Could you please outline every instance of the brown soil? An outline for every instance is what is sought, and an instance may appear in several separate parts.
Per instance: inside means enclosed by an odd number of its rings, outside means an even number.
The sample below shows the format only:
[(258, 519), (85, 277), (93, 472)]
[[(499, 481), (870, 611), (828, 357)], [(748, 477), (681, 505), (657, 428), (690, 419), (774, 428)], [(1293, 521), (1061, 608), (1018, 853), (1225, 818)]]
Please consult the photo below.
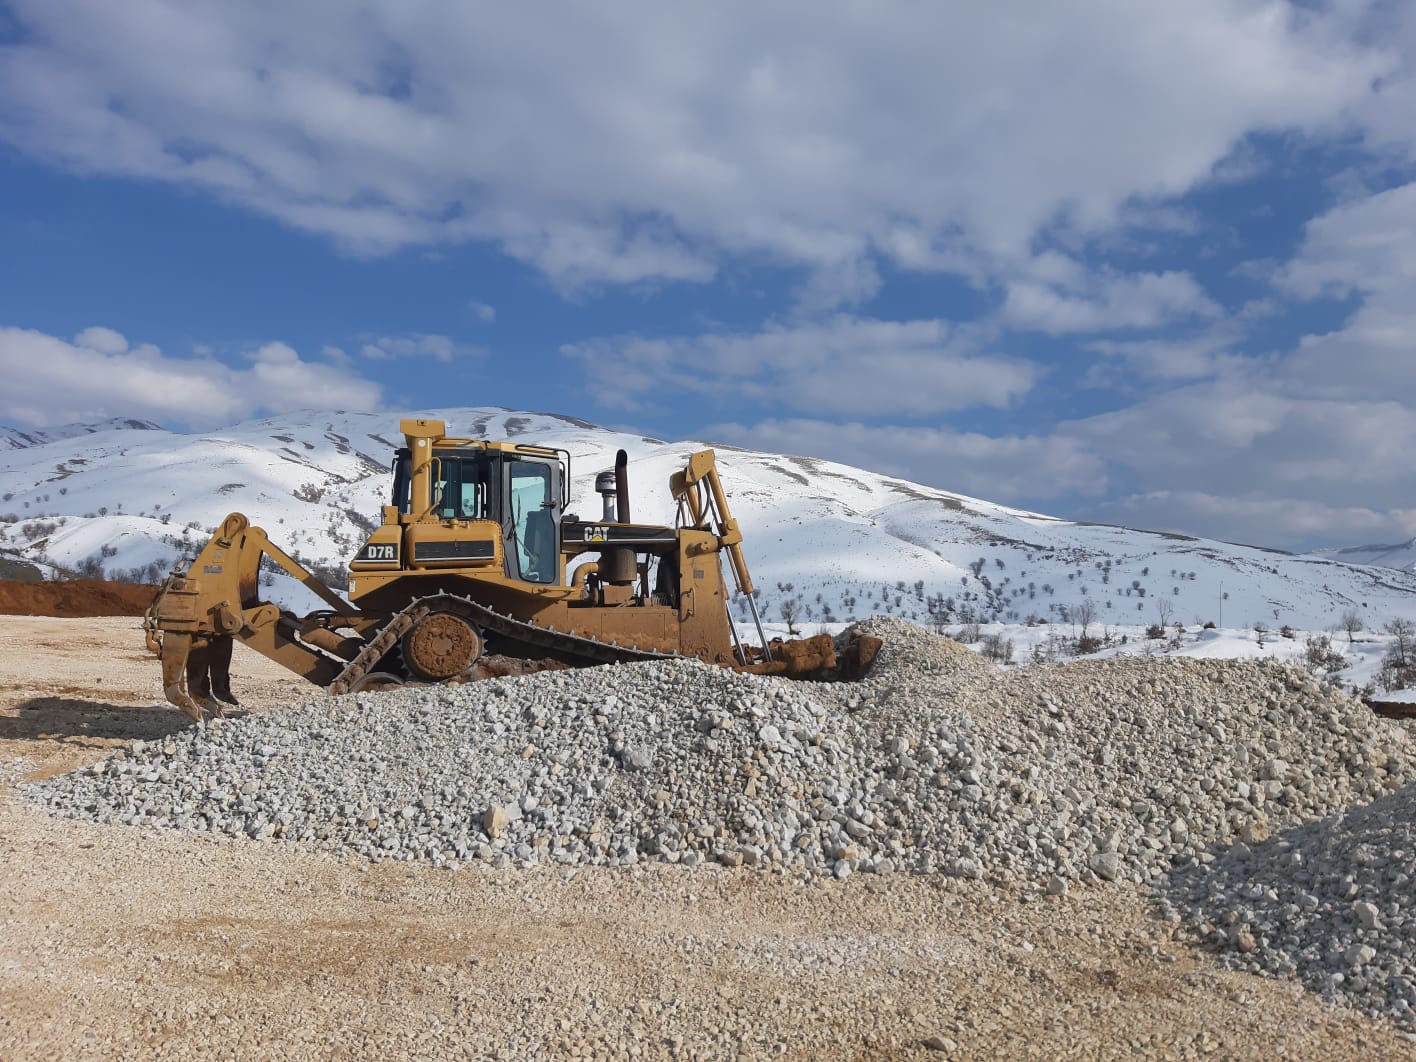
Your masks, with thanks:
[(1403, 719), (1416, 719), (1416, 702), (1398, 702), (1364, 698), (1364, 703), (1377, 714), (1388, 718)]
[[(1333, 1007), (1296, 984), (1221, 969), (1172, 926), (1154, 920), (1143, 891), (1109, 884), (1048, 899), (1035, 889), (902, 874), (814, 880), (714, 867), (445, 869), (391, 862), (376, 865), (292, 845), (54, 819), (16, 786), (89, 763), (134, 739), (159, 740), (191, 723), (160, 700), (158, 673), (135, 619), (0, 618), (0, 1059), (74, 1058), (844, 1058), (1416, 1058), (1416, 1047), (1384, 1022)], [(238, 644), (232, 666), (236, 693), (255, 711), (316, 692)]]
[(86, 580), (54, 582), (39, 582), (0, 580), (0, 615), (17, 615), (69, 617), (140, 616), (146, 611), (156, 591), (154, 587), (135, 584)]

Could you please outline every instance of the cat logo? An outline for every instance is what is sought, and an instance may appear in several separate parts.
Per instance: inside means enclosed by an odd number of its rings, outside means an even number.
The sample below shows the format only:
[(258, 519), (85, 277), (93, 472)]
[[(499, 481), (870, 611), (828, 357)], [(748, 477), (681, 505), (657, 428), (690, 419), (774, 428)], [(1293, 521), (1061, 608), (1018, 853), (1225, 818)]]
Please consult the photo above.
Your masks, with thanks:
[(583, 540), (587, 542), (604, 542), (608, 540), (609, 534), (609, 528), (603, 525), (588, 525), (584, 531), (584, 536)]

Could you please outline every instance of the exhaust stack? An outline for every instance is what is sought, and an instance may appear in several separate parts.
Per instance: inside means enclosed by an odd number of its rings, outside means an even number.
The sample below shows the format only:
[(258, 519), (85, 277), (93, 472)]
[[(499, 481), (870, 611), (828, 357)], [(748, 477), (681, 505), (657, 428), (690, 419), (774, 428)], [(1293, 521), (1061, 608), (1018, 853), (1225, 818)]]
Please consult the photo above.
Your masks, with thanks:
[[(604, 498), (605, 522), (630, 523), (630, 513), (627, 466), (628, 460), (626, 451), (622, 449), (617, 452), (614, 470), (600, 473), (596, 480), (596, 489)], [(610, 547), (600, 553), (598, 576), (606, 583), (617, 586), (632, 586), (638, 572), (637, 558), (634, 550), (627, 547)]]
[(616, 504), (618, 519), (620, 523), (631, 523), (627, 466), (628, 460), (626, 451), (622, 449), (617, 451), (614, 475), (616, 492)]

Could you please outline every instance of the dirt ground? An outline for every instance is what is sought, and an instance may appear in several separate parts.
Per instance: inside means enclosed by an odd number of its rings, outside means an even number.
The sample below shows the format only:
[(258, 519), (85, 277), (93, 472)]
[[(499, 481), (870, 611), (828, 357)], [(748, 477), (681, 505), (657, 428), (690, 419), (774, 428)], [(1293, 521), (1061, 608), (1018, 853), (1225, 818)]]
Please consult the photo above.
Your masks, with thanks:
[[(755, 871), (647, 866), (620, 869), (442, 870), (399, 863), (377, 865), (286, 845), (55, 820), (20, 794), (15, 783), (73, 769), (134, 738), (152, 739), (190, 725), (160, 701), (156, 662), (144, 651), (137, 620), (0, 617), (0, 1058), (290, 1058), (607, 1057), (972, 1058), (1239, 1057), (1416, 1058), (1416, 1046), (1380, 1022), (1329, 1006), (1294, 984), (1227, 972), (1150, 917), (1143, 892), (1109, 885), (1048, 899), (1034, 891), (903, 875), (808, 881)], [(308, 695), (309, 687), (237, 646), (233, 686), (256, 709)]]
[(155, 587), (126, 583), (86, 580), (40, 582), (32, 581), (0, 580), (0, 615), (53, 616), (58, 617), (137, 616), (144, 614), (155, 593)]

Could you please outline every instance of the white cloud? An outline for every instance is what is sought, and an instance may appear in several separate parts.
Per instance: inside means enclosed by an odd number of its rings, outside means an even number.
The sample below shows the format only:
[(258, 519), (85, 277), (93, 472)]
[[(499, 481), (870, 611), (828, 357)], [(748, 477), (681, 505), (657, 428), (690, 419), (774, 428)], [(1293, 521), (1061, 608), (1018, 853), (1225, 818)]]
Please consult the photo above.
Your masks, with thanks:
[(928, 427), (876, 426), (811, 419), (787, 419), (752, 424), (726, 423), (707, 428), (708, 437), (747, 447), (814, 456), (879, 471), (991, 501), (1005, 502), (1025, 498), (1051, 498), (1070, 493), (1098, 495), (1107, 487), (1104, 461), (1072, 442), (1040, 436), (989, 436)]
[(1416, 72), (1416, 7), (1408, 3), (1346, 2), (1331, 5), (1335, 17), (1345, 20), (1342, 29), (1350, 38), (1368, 42), (1370, 46), (1382, 49), (1389, 58), (1388, 70), (1373, 86), (1372, 91), (1355, 104), (1354, 112), (1365, 131), (1368, 142), (1411, 161), (1416, 158)]
[(880, 291), (883, 281), (874, 262), (865, 258), (853, 258), (823, 266), (813, 271), (805, 283), (796, 290), (797, 312), (813, 316), (845, 306), (854, 306), (868, 301)]
[(131, 346), (121, 334), (106, 328), (86, 329), (74, 344), (37, 331), (0, 327), (0, 365), (5, 371), (6, 387), (0, 395), (0, 420), (34, 428), (113, 417), (139, 417), (199, 427), (222, 425), (259, 412), (281, 412), (308, 407), (362, 409), (377, 407), (380, 395), (379, 385), (334, 367), (305, 361), (284, 343), (267, 343), (245, 357), (244, 367), (233, 367), (213, 359), (169, 357), (150, 344)]
[(1358, 506), (1337, 507), (1314, 499), (1298, 497), (1238, 497), (1194, 491), (1156, 491), (1098, 504), (1097, 516), (1105, 521), (1160, 530), (1185, 530), (1200, 527), (1213, 528), (1208, 537), (1261, 546), (1311, 544), (1335, 546), (1366, 544), (1393, 539), (1400, 541), (1416, 534), (1416, 522), (1411, 513)]
[[(907, 268), (989, 271), (1028, 258), (1036, 234), (1054, 224), (1083, 237), (1132, 221), (1144, 229), (1184, 223), (1164, 202), (1202, 183), (1255, 130), (1327, 134), (1356, 119), (1378, 124), (1377, 96), (1392, 96), (1405, 67), (1385, 41), (1362, 46), (1359, 22), (1270, 0), (1190, 0), (1183, 4), (1001, 2), (983, 5), (760, 4), (736, 0), (689, 8), (635, 0), (562, 9), (550, 23), (535, 6), (482, 3), (322, 0), (272, 6), (201, 0), (12, 0), (27, 34), (0, 61), (0, 140), (77, 169), (191, 184), (367, 254), (405, 245), (489, 239), (564, 285), (712, 279), (725, 253), (824, 272), (820, 283), (845, 295), (870, 289), (869, 272), (841, 266), (877, 255)], [(1031, 311), (1054, 321), (1091, 312), (1064, 304)], [(1390, 136), (1410, 139), (1415, 123), (1381, 119)]]
[(980, 406), (1005, 407), (1031, 389), (1041, 370), (1026, 360), (977, 353), (978, 337), (971, 329), (956, 329), (939, 320), (895, 322), (839, 315), (824, 321), (791, 325), (771, 324), (755, 333), (693, 335), (660, 339), (629, 336), (595, 339), (563, 346), (562, 353), (589, 365), (588, 384), (596, 400), (613, 407), (635, 408), (639, 402), (665, 393), (698, 394), (721, 400), (764, 402), (788, 408), (866, 416), (880, 414), (921, 415)]
[(444, 363), (451, 363), (454, 359), (480, 356), (482, 349), (459, 343), (444, 335), (421, 333), (414, 333), (406, 335), (370, 338), (360, 346), (360, 355), (372, 360), (413, 357), (426, 357)]
[(1301, 296), (1356, 297), (1360, 304), (1343, 326), (1333, 332), (1305, 337), (1286, 365), (1284, 384), (1293, 394), (1376, 400), (1397, 399), (1416, 406), (1416, 373), (1413, 369), (1412, 336), (1416, 334), (1416, 306), (1410, 294), (1416, 289), (1416, 185), (1416, 181), (1340, 205), (1309, 223), (1298, 254), (1278, 276), (1282, 289)]
[(496, 319), (496, 311), (494, 307), (482, 301), (473, 299), (468, 301), (468, 308), (478, 320), (484, 323), (493, 323)]
[(128, 350), (127, 340), (119, 333), (106, 327), (89, 327), (78, 333), (73, 341), (76, 346), (106, 354), (120, 354)]
[(1174, 387), (1120, 410), (1058, 425), (1051, 438), (1103, 459), (1119, 494), (1091, 510), (1104, 519), (1291, 548), (1323, 544), (1357, 544), (1375, 537), (1398, 535), (1410, 524), (1408, 500), (1416, 494), (1416, 471), (1408, 457), (1416, 448), (1416, 409), (1395, 400), (1327, 398), (1294, 393), (1294, 373), (1302, 369), (1300, 355), (1231, 362), (1211, 380)]
[(1303, 297), (1341, 297), (1356, 293), (1367, 294), (1385, 290), (1395, 282), (1405, 286), (1416, 273), (1416, 247), (1411, 240), (1416, 231), (1416, 183), (1409, 183), (1339, 205), (1306, 224), (1303, 244), (1294, 260), (1280, 274), (1279, 283), (1285, 290)]
[(1132, 374), (1145, 382), (1166, 381), (1174, 382), (1207, 379), (1225, 371), (1238, 368), (1245, 363), (1237, 356), (1229, 353), (1241, 337), (1233, 327), (1220, 326), (1194, 336), (1139, 340), (1096, 340), (1086, 344), (1086, 349), (1106, 356), (1107, 361), (1092, 364), (1086, 373), (1089, 384), (1109, 386), (1114, 383), (1114, 363), (1119, 362)]
[[(1188, 273), (1171, 271), (1160, 273), (1119, 274), (1107, 273), (1082, 279), (1067, 275), (1061, 284), (1051, 285), (1022, 279), (1009, 284), (1000, 315), (1003, 321), (1014, 328), (1053, 334), (1100, 332), (1120, 330), (1151, 329), (1179, 320), (1217, 317), (1221, 311)], [(1054, 262), (1047, 263), (1049, 272), (1058, 267)]]
[[(1416, 331), (1416, 187), (1414, 183), (1354, 197), (1310, 222), (1295, 258), (1269, 273), (1278, 290), (1293, 297), (1352, 299), (1355, 308), (1338, 329), (1306, 336), (1290, 352), (1241, 357), (1237, 323), (1223, 322), (1191, 340), (1166, 339), (1131, 343), (1095, 342), (1088, 346), (1167, 387), (1127, 408), (1059, 426), (1056, 434), (1106, 458), (1116, 480), (1138, 484), (1135, 492), (1100, 505), (1100, 515), (1148, 526), (1174, 527), (1227, 538), (1293, 547), (1407, 538), (1414, 532), (1409, 499), (1416, 495), (1416, 382), (1410, 338)], [(1244, 317), (1269, 313), (1273, 307), (1260, 303), (1246, 307)]]

